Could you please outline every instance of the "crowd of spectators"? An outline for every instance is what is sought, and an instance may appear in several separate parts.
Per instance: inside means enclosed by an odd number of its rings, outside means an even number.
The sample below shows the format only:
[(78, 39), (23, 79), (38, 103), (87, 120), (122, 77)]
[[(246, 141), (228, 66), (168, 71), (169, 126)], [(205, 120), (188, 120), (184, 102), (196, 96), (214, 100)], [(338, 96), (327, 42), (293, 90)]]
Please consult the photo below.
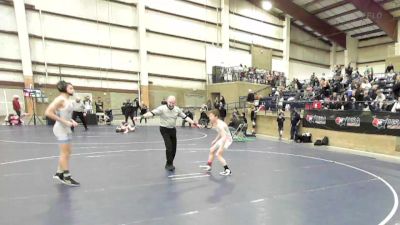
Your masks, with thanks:
[(285, 86), (286, 78), (283, 72), (273, 71), (269, 71), (264, 69), (260, 69), (255, 67), (248, 67), (245, 65), (240, 64), (239, 66), (231, 67), (223, 67), (222, 69), (221, 80), (215, 82), (225, 82), (240, 81), (244, 81), (252, 83), (265, 84), (271, 85), (272, 87), (281, 86)]
[[(306, 108), (309, 107), (321, 109), (350, 110), (377, 111), (383, 111), (400, 112), (400, 99), (399, 95), (400, 87), (400, 75), (394, 73), (393, 65), (389, 65), (384, 74), (374, 74), (373, 68), (366, 66), (364, 73), (359, 72), (358, 68), (353, 69), (349, 64), (344, 70), (344, 75), (340, 66), (336, 66), (332, 72), (331, 78), (326, 77), (323, 73), (319, 79), (314, 72), (308, 80), (293, 79), (288, 86), (281, 86), (273, 90), (272, 96), (279, 107), (284, 108), (285, 103), (292, 102), (303, 102)], [(307, 102), (317, 102), (318, 104), (307, 104)]]

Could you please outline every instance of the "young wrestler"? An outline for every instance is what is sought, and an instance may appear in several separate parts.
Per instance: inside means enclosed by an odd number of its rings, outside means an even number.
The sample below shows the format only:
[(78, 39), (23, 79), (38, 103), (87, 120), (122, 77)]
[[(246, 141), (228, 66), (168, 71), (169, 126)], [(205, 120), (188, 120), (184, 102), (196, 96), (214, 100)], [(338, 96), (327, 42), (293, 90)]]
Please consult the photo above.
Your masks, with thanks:
[(45, 115), (52, 120), (56, 121), (53, 128), (53, 132), (59, 142), (60, 146), (60, 156), (57, 171), (53, 178), (58, 180), (67, 185), (72, 186), (80, 186), (79, 182), (78, 182), (71, 178), (71, 175), (69, 171), (69, 162), (71, 151), (71, 128), (78, 125), (72, 118), (73, 107), (72, 103), (68, 98), (74, 94), (74, 89), (71, 83), (68, 83), (64, 81), (59, 81), (56, 88), (60, 91), (60, 95), (56, 97), (46, 110)]
[(119, 133), (123, 133), (125, 134), (129, 132), (134, 132), (135, 130), (135, 126), (133, 126), (126, 122), (122, 122), (121, 125), (116, 128), (116, 132)]
[(231, 171), (228, 166), (223, 156), (224, 151), (228, 149), (228, 147), (232, 144), (233, 140), (230, 132), (228, 127), (226, 123), (219, 119), (219, 112), (217, 109), (213, 109), (215, 110), (210, 111), (209, 116), (211, 124), (212, 122), (213, 127), (215, 127), (218, 133), (217, 137), (213, 140), (209, 155), (208, 161), (206, 166), (203, 166), (204, 170), (209, 171), (211, 171), (212, 165), (212, 163), (214, 159), (214, 155), (216, 155), (218, 159), (224, 168), (224, 171), (219, 173), (222, 175), (226, 176), (231, 174)]

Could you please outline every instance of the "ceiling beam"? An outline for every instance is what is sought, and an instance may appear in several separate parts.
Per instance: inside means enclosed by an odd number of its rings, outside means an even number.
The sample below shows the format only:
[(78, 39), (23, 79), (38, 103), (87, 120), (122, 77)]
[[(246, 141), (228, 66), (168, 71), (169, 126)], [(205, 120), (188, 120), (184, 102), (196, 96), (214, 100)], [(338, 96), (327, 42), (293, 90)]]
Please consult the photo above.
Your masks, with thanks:
[(310, 12), (310, 13), (316, 15), (314, 14), (318, 14), (332, 9), (342, 6), (346, 4), (348, 4), (348, 2), (344, 1), (340, 1), (342, 2), (338, 2), (327, 6), (316, 10)]
[(366, 19), (368, 18), (366, 16), (362, 16), (364, 17), (360, 17), (355, 19), (350, 20), (335, 24), (332, 24), (332, 25), (337, 27), (338, 26), (344, 25), (349, 23), (356, 22)]
[(304, 8), (305, 8), (309, 6), (317, 3), (323, 0), (313, 0), (301, 6)]
[(342, 31), (347, 33), (348, 32), (359, 29), (369, 27), (374, 25), (374, 23), (370, 23), (366, 24), (359, 26), (354, 27), (342, 30)]
[[(323, 36), (342, 47), (346, 48), (346, 34), (340, 30), (324, 21), (316, 16), (310, 13), (300, 6), (295, 4), (290, 0), (272, 0), (273, 7), (275, 7), (297, 20), (301, 21), (304, 25), (309, 27)], [(247, 0), (260, 8), (262, 8), (262, 0)]]
[(382, 5), (393, 1), (395, 0), (381, 0), (379, 1), (374, 1), (378, 3), (378, 4), (382, 4)]
[(300, 25), (293, 22), (290, 24), (313, 36), (317, 39), (331, 46), (332, 44), (331, 42), (324, 39), (322, 38), (324, 37), (320, 36), (316, 35), (313, 31), (308, 31), (310, 30), (305, 29), (305, 27)]
[(400, 10), (400, 6), (396, 7), (388, 9), (387, 10), (387, 11), (392, 12), (399, 10)]
[(394, 17), (379, 4), (372, 0), (346, 0), (347, 2), (352, 3), (355, 7), (361, 11), (392, 39), (396, 41), (397, 39), (397, 22)]
[(374, 29), (376, 30), (365, 31), (367, 32), (358, 33), (351, 36), (354, 37), (354, 38), (370, 34), (379, 33), (377, 32), (382, 32), (382, 30), (380, 29)]
[(363, 38), (361, 39), (358, 40), (360, 41), (365, 41), (373, 39), (382, 38), (387, 37), (387, 35), (385, 34), (383, 35), (375, 36)]
[(323, 19), (327, 21), (333, 19), (345, 16), (359, 11), (358, 9), (352, 9), (354, 10), (350, 10), (334, 15), (329, 17), (323, 18)]

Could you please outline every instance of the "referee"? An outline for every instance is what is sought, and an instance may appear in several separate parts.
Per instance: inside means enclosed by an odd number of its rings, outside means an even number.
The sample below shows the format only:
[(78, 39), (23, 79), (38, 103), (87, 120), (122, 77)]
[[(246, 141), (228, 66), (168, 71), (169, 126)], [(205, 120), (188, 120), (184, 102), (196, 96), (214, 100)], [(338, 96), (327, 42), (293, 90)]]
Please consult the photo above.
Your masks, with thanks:
[(166, 159), (167, 159), (165, 167), (166, 170), (173, 171), (175, 170), (175, 166), (173, 165), (173, 161), (175, 157), (177, 145), (176, 130), (176, 121), (178, 116), (185, 120), (189, 123), (194, 125), (194, 126), (198, 127), (197, 123), (196, 123), (184, 113), (183, 113), (181, 109), (176, 106), (176, 98), (173, 96), (168, 96), (166, 105), (162, 105), (155, 109), (150, 112), (146, 113), (140, 117), (134, 118), (139, 121), (142, 117), (146, 119), (150, 117), (156, 116), (160, 116), (160, 131), (165, 143), (166, 149)]

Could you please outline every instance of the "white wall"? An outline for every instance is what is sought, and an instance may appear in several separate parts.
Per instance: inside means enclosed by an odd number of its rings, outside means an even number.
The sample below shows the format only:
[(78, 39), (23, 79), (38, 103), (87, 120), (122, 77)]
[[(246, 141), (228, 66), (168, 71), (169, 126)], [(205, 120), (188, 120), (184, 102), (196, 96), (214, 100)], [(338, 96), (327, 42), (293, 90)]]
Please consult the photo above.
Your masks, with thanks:
[(283, 21), (276, 17), (270, 14), (266, 11), (256, 6), (248, 1), (238, 0), (230, 0), (230, 11), (234, 13), (235, 14), (243, 15), (259, 20), (279, 25), (283, 25)]
[(249, 52), (235, 49), (230, 49), (227, 57), (224, 57), (224, 54), (222, 49), (217, 47), (211, 46), (207, 46), (206, 51), (206, 60), (207, 74), (212, 74), (212, 67), (215, 66), (221, 66), (226, 67), (239, 66), (240, 64), (245, 65), (249, 68), (252, 64), (252, 57), (250, 53)]
[[(50, 84), (55, 84), (59, 79), (54, 74), (63, 77), (63, 75), (76, 76), (76, 78), (65, 78), (73, 81), (74, 85), (97, 88), (98, 87), (133, 90), (137, 90), (137, 85), (127, 81), (103, 81), (108, 78), (131, 80), (135, 84), (137, 79), (136, 74), (139, 70), (137, 30), (133, 26), (137, 26), (136, 15), (136, 7), (124, 5), (118, 3), (96, 0), (79, 1), (73, 0), (66, 2), (55, 0), (26, 1), (34, 5), (37, 10), (27, 9), (27, 26), (30, 37), (30, 44), (31, 58), (34, 62), (49, 63), (48, 72), (52, 73), (47, 80), (39, 74), (46, 72), (43, 65), (33, 64), (33, 71), (35, 75), (35, 80), (41, 83), (46, 81)], [(20, 62), (11, 62), (7, 60), (21, 59), (17, 34), (7, 34), (0, 31), (0, 59), (0, 68), (1, 74), (0, 81), (9, 81), (22, 83), (23, 79)], [(0, 4), (0, 30), (8, 32), (16, 32), (17, 30), (13, 6)], [(112, 23), (108, 25), (99, 23), (96, 20)], [(110, 69), (128, 72), (109, 72)], [(43, 34), (45, 38), (45, 47), (41, 39)], [(112, 24), (131, 26), (131, 28), (118, 26)], [(38, 11), (43, 9), (41, 19)], [(61, 64), (63, 65), (54, 67), (50, 64)], [(16, 70), (16, 72), (4, 71), (10, 69)], [(74, 16), (79, 18), (66, 17), (62, 15)], [(110, 48), (122, 48), (127, 50), (114, 49)], [(96, 47), (101, 44), (106, 47)], [(95, 20), (88, 21), (84, 18)]]
[[(194, 87), (198, 89), (205, 89), (205, 81), (210, 73), (213, 65), (236, 66), (240, 64), (251, 66), (250, 44), (252, 44), (283, 51), (283, 21), (267, 12), (246, 1), (240, 0), (230, 0), (230, 9), (229, 21), (221, 21), (221, 11), (211, 7), (221, 7), (221, 0), (146, 0), (145, 25), (147, 30), (145, 42), (149, 52), (146, 63), (150, 74), (149, 81), (156, 85), (176, 87)], [(122, 4), (115, 1), (93, 0), (71, 0), (67, 1), (57, 0), (25, 0), (26, 3), (34, 5), (36, 10), (27, 9), (27, 24), (30, 35), (31, 56), (33, 61), (42, 63), (46, 61), (50, 64), (48, 68), (50, 76), (47, 80), (50, 85), (57, 81), (55, 74), (73, 76), (69, 79), (78, 85), (96, 88), (109, 88), (125, 90), (137, 90), (137, 72), (141, 71), (138, 53), (139, 48), (137, 10), (135, 4), (138, 0), (119, 0), (133, 5)], [(291, 57), (316, 63), (329, 64), (329, 53), (310, 48), (292, 45)], [(16, 34), (6, 34), (0, 31), (0, 58), (11, 59), (20, 59), (18, 38)], [(17, 29), (13, 7), (0, 4), (0, 30), (15, 32)], [(326, 44), (303, 32), (292, 28), (292, 40), (321, 49), (329, 49)], [(328, 70), (307, 63), (291, 62), (291, 69), (299, 76), (309, 76), (312, 72), (321, 73)], [(232, 48), (224, 56), (221, 49), (222, 35), (221, 23), (230, 25), (228, 34)], [(21, 72), (1, 72), (0, 81), (24, 81)], [(0, 70), (21, 70), (21, 63), (0, 60)], [(42, 74), (46, 71), (43, 65), (34, 63), (33, 68), (37, 82), (46, 82)], [(274, 57), (272, 61), (272, 69), (278, 71), (284, 70), (281, 58)], [(44, 47), (41, 38), (42, 34), (46, 39)], [(40, 19), (38, 10), (42, 10), (42, 18)], [(125, 81), (111, 81), (107, 79), (121, 80)]]
[(36, 9), (39, 9), (56, 13), (84, 18), (123, 25), (130, 26), (137, 26), (137, 16), (135, 6), (131, 6), (120, 4), (115, 2), (99, 0), (70, 0), (66, 1), (62, 0), (29, 0), (25, 2), (35, 5)]
[(367, 65), (371, 68), (373, 68), (374, 73), (384, 73), (386, 68), (385, 62), (378, 62), (376, 63), (359, 64), (358, 63), (359, 72), (363, 74), (365, 70)]
[(152, 33), (147, 33), (148, 51), (153, 52), (170, 55), (173, 55), (181, 57), (185, 57), (202, 60), (206, 60), (205, 51), (205, 47), (204, 43), (169, 36)]
[(272, 71), (284, 71), (284, 63), (282, 59), (283, 58), (279, 58), (273, 57), (272, 60)]
[(359, 42), (358, 55), (358, 62), (357, 62), (360, 73), (364, 72), (366, 66), (372, 67), (375, 73), (383, 73), (386, 67), (385, 62), (386, 59), (393, 54), (394, 46), (394, 42), (390, 38), (387, 37), (377, 38)]
[[(151, 0), (147, 2), (147, 7), (154, 9), (184, 16), (210, 22), (217, 23), (220, 21), (220, 13), (213, 9), (205, 7), (200, 7), (196, 5), (189, 2), (173, 0)], [(215, 3), (219, 4), (219, 1), (215, 1)]]
[(308, 64), (300, 62), (290, 61), (290, 69), (291, 73), (295, 76), (292, 77), (299, 79), (300, 80), (309, 79), (312, 73), (315, 72), (315, 73), (317, 76), (317, 77), (321, 78), (323, 73), (325, 73), (325, 77), (331, 77), (331, 73), (330, 69), (320, 67), (313, 65)]
[(214, 25), (188, 19), (177, 16), (160, 13), (155, 11), (147, 10), (146, 13), (146, 27), (151, 30), (164, 33), (169, 34), (195, 39), (201, 41), (206, 41), (214, 43), (218, 43), (219, 39), (219, 28)]

